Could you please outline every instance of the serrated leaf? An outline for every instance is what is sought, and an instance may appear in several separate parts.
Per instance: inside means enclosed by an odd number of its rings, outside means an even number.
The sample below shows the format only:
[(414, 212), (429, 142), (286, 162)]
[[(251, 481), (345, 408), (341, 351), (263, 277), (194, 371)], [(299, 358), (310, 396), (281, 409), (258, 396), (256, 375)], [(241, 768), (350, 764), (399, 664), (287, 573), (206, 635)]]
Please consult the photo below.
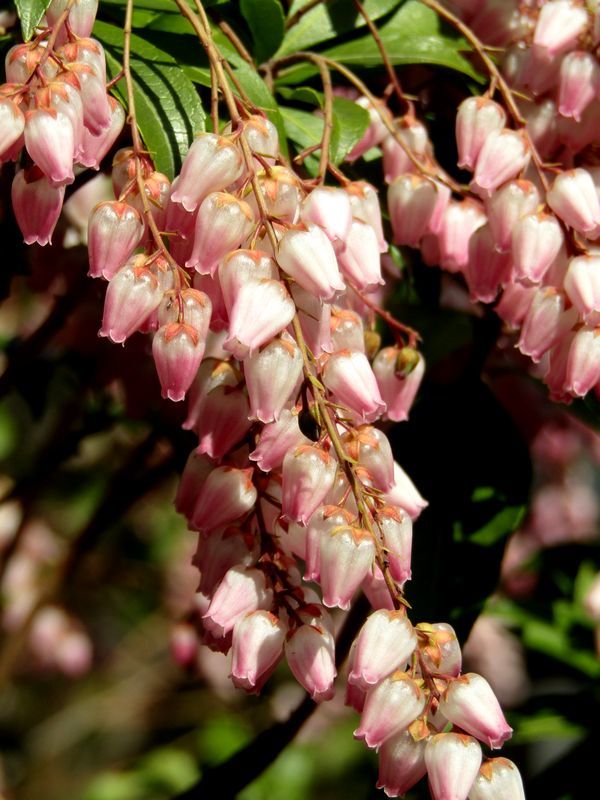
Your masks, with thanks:
[[(380, 36), (392, 64), (396, 65), (413, 64), (433, 64), (456, 70), (477, 80), (481, 77), (462, 53), (470, 49), (467, 43), (446, 29), (438, 15), (417, 0), (407, 0), (380, 30)], [(369, 35), (323, 50), (324, 55), (343, 64), (360, 67), (374, 67), (382, 64), (381, 53), (373, 37)], [(280, 77), (282, 83), (302, 82), (315, 73), (316, 69), (312, 64), (301, 64), (282, 71)]]
[(21, 23), (22, 34), (24, 41), (29, 41), (51, 2), (51, 0), (15, 0), (16, 9)]
[[(276, 55), (279, 56), (314, 47), (315, 45), (337, 37), (354, 29), (364, 27), (366, 22), (355, 7), (347, 0), (333, 0), (333, 2), (320, 4), (302, 16), (298, 22), (289, 28)], [(400, 0), (365, 0), (364, 7), (371, 20), (375, 21), (391, 11), (399, 4)], [(310, 0), (302, 0), (292, 4), (287, 18), (290, 18)]]
[[(172, 56), (139, 36), (133, 35), (131, 41), (131, 71), (134, 82), (137, 121), (145, 145), (152, 155), (157, 170), (164, 173), (171, 179), (179, 172), (183, 158), (187, 152), (195, 134), (204, 129), (204, 112), (195, 87)], [(117, 74), (121, 67), (123, 52), (123, 35), (121, 30), (115, 26), (97, 21), (93, 32), (104, 46), (107, 57), (107, 66), (111, 77)], [(125, 83), (121, 81), (115, 85), (115, 92), (126, 105)]]
[(282, 41), (284, 34), (284, 12), (279, 0), (240, 0), (240, 10), (250, 29), (254, 43), (253, 50), (255, 58), (258, 63), (265, 61), (276, 52)]

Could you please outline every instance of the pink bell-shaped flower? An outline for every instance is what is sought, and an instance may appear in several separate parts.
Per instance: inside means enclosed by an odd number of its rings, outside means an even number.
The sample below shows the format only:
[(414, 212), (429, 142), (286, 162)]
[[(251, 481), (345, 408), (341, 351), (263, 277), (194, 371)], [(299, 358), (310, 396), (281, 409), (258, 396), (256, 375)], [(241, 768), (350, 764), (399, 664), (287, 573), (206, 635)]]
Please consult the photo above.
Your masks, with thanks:
[(427, 769), (429, 785), (433, 800), (467, 800), (471, 788), (478, 773), (482, 758), (481, 748), (478, 742), (470, 736), (456, 733), (441, 733), (430, 738), (427, 742), (425, 750), (425, 761)]
[(489, 303), (494, 301), (501, 286), (509, 282), (512, 270), (512, 259), (510, 253), (499, 252), (496, 248), (488, 225), (484, 225), (475, 232), (469, 242), (469, 258), (465, 272), (465, 277), (469, 290), (471, 300)]
[(542, 279), (556, 258), (564, 242), (564, 238), (561, 226), (553, 214), (540, 213), (523, 216), (515, 225), (512, 241), (512, 255), (515, 277), (526, 282), (536, 284), (540, 283)]
[(357, 181), (347, 185), (346, 190), (350, 199), (353, 216), (356, 219), (366, 223), (372, 227), (376, 234), (380, 253), (385, 253), (388, 249), (388, 244), (385, 239), (383, 229), (381, 209), (378, 196), (377, 191), (372, 185), (362, 181)]
[(207, 454), (214, 458), (222, 458), (247, 434), (252, 424), (249, 418), (249, 405), (247, 396), (241, 387), (233, 388), (224, 383), (217, 386), (206, 395), (195, 428), (199, 438), (198, 452)]
[(177, 511), (189, 518), (191, 517), (198, 495), (206, 479), (211, 472), (214, 466), (210, 460), (205, 456), (196, 454), (196, 450), (192, 452), (188, 458), (180, 479), (174, 504)]
[(62, 209), (65, 190), (64, 186), (54, 186), (38, 168), (34, 167), (28, 170), (21, 170), (17, 172), (13, 180), (11, 194), (13, 209), (16, 219), (26, 244), (38, 243), (43, 246), (51, 243), (52, 235)]
[(403, 611), (378, 610), (369, 616), (360, 631), (356, 639), (352, 668), (348, 676), (349, 682), (358, 685), (366, 691), (396, 670), (403, 669), (417, 646), (417, 639), (412, 625)]
[(162, 396), (176, 402), (183, 400), (197, 372), (203, 357), (208, 329), (211, 307), (209, 299), (204, 294), (204, 300), (206, 315), (202, 329), (183, 323), (174, 322), (161, 326), (153, 338), (152, 350), (162, 390)]
[(386, 411), (386, 406), (382, 399), (375, 377), (365, 354), (360, 352), (346, 350), (342, 350), (328, 357), (323, 368), (322, 375), (323, 382), (338, 403), (348, 408), (353, 415), (365, 422), (371, 422), (380, 417)]
[(89, 273), (91, 277), (103, 277), (110, 280), (121, 267), (126, 263), (141, 240), (144, 232), (144, 224), (138, 211), (127, 203), (116, 201), (105, 201), (96, 206), (89, 218), (88, 227), (88, 248), (90, 263)]
[(85, 167), (99, 169), (101, 162), (115, 143), (125, 124), (125, 112), (122, 105), (113, 97), (108, 98), (111, 111), (110, 123), (107, 128), (97, 135), (92, 134), (88, 129), (84, 127), (77, 161)]
[(313, 223), (322, 228), (330, 241), (338, 240), (344, 243), (349, 235), (352, 222), (352, 211), (349, 196), (343, 189), (323, 186), (316, 188), (307, 196), (302, 205), (301, 212), (301, 219), (306, 224)]
[(198, 211), (195, 226), (194, 243), (191, 255), (186, 262), (186, 267), (190, 268), (194, 267), (200, 274), (214, 274), (220, 261), (226, 254), (239, 247), (250, 234), (254, 221), (253, 212), (247, 203), (226, 192), (213, 192), (204, 199)]
[(472, 184), (473, 189), (483, 196), (488, 196), (503, 183), (516, 177), (528, 164), (530, 155), (526, 141), (521, 132), (505, 129), (494, 131), (487, 136), (477, 157)]
[(536, 291), (536, 286), (524, 286), (519, 283), (511, 283), (505, 287), (500, 300), (494, 309), (496, 314), (513, 330), (518, 330), (521, 326), (528, 312)]
[(565, 56), (560, 67), (559, 102), (558, 110), (563, 117), (571, 117), (577, 121), (580, 121), (582, 113), (595, 98), (600, 90), (600, 67), (594, 55), (586, 51), (574, 51)]
[(388, 439), (384, 433), (376, 428), (366, 425), (351, 430), (343, 436), (342, 441), (348, 455), (368, 471), (374, 487), (382, 491), (388, 491), (394, 484), (394, 463), (392, 450)]
[(396, 461), (394, 464), (394, 485), (383, 497), (387, 504), (394, 506), (398, 506), (405, 511), (414, 520), (418, 517), (423, 509), (427, 507), (428, 503), (420, 494), (411, 480), (406, 473)]
[(590, 21), (587, 11), (572, 0), (553, 0), (544, 4), (540, 9), (533, 36), (533, 45), (540, 58), (549, 61), (559, 55), (572, 49)]
[(405, 672), (397, 671), (386, 678), (376, 686), (370, 689), (367, 695), (359, 726), (354, 733), (355, 738), (364, 739), (368, 747), (377, 748), (393, 735), (408, 727), (419, 715), (423, 710), (426, 701), (423, 693), (416, 682)]
[(412, 348), (401, 348), (394, 346), (384, 348), (377, 353), (372, 366), (382, 397), (387, 407), (385, 417), (396, 422), (407, 420), (424, 375), (425, 363), (423, 356)]
[(600, 256), (583, 255), (570, 260), (564, 281), (564, 289), (573, 304), (585, 319), (600, 312)]
[(268, 609), (272, 604), (273, 595), (272, 590), (267, 584), (264, 573), (258, 569), (248, 569), (241, 566), (234, 566), (226, 573), (214, 594), (207, 610), (203, 617), (204, 626), (216, 637), (223, 637), (234, 628), (236, 622), (246, 614), (261, 609)]
[(0, 100), (0, 158), (16, 144), (20, 140), (25, 128), (25, 118), (20, 107), (9, 98), (4, 98)]
[(319, 581), (320, 577), (321, 555), (321, 542), (324, 536), (334, 531), (340, 531), (352, 527), (356, 522), (356, 515), (347, 509), (336, 505), (325, 504), (312, 513), (306, 532), (304, 547), (305, 572), (304, 580)]
[(395, 581), (402, 585), (411, 578), (411, 562), (413, 529), (411, 517), (405, 512), (398, 508), (388, 505), (377, 512), (376, 522), (384, 538), (390, 572)]
[(269, 472), (280, 467), (287, 452), (302, 445), (311, 445), (309, 441), (300, 430), (298, 422), (298, 409), (282, 409), (277, 421), (268, 424), (263, 427), (256, 448), (249, 455), (250, 460), (255, 461), (262, 471)]
[(261, 351), (247, 358), (244, 362), (244, 372), (250, 401), (251, 417), (265, 423), (276, 421), (293, 393), (297, 388), (302, 372), (302, 357), (298, 346), (289, 335), (285, 334), (272, 341)]
[(271, 340), (290, 324), (296, 312), (295, 305), (283, 283), (272, 279), (262, 279), (260, 280), (249, 280), (240, 287), (229, 313), (229, 334), (224, 344), (224, 348), (238, 358), (243, 359)]
[(371, 568), (375, 557), (375, 546), (370, 532), (353, 526), (344, 525), (334, 527), (321, 535), (319, 544), (320, 552), (320, 582), (323, 593), (323, 603), (328, 607), (338, 607), (349, 610), (353, 595)]
[(238, 469), (230, 467), (216, 467), (207, 477), (200, 489), (193, 512), (191, 523), (195, 529), (202, 531), (208, 531), (221, 527), (241, 518), (254, 507), (257, 497), (257, 492), (252, 482), (252, 469)]
[(505, 758), (493, 758), (485, 761), (482, 765), (469, 793), (469, 800), (502, 800), (506, 798), (513, 800), (525, 800), (525, 795), (522, 778), (518, 769), (513, 762)]
[(219, 386), (237, 387), (241, 381), (242, 375), (231, 363), (213, 358), (206, 358), (201, 365), (190, 391), (188, 406), (188, 414), (182, 426), (185, 430), (195, 430), (198, 423), (204, 414), (204, 405), (209, 394)]
[(425, 755), (426, 739), (416, 741), (408, 731), (401, 731), (385, 741), (378, 752), (379, 764), (379, 770), (377, 788), (382, 789), (388, 797), (395, 797), (402, 796), (420, 780), (426, 773)]
[(106, 293), (102, 326), (98, 335), (109, 338), (116, 343), (122, 343), (135, 332), (154, 310), (158, 308), (166, 288), (158, 271), (148, 266), (148, 259), (144, 254), (131, 258), (122, 268), (118, 270), (110, 281)]
[(513, 233), (516, 224), (524, 216), (535, 212), (540, 202), (539, 192), (532, 182), (525, 180), (513, 180), (501, 187), (488, 198), (485, 205), (488, 218), (488, 222), (496, 247), (503, 252), (511, 249)]
[(287, 453), (283, 461), (282, 472), (283, 483), (282, 492), (282, 512), (288, 519), (306, 524), (313, 513), (322, 503), (326, 495), (333, 485), (337, 469), (337, 463), (333, 457), (320, 447), (313, 445), (302, 445)]
[(390, 186), (388, 190), (388, 202), (392, 227), (394, 234), (394, 241), (398, 244), (416, 247), (426, 232), (439, 230), (440, 223), (449, 201), (449, 189), (440, 184), (418, 175), (410, 174), (398, 177)]
[(396, 129), (400, 142), (391, 134), (386, 135), (382, 143), (384, 175), (385, 181), (389, 183), (393, 182), (396, 178), (405, 173), (416, 172), (417, 168), (409, 156), (409, 151), (421, 163), (426, 163), (432, 154), (432, 147), (428, 131), (425, 125), (411, 115), (407, 115), (400, 119), (396, 120)]
[(257, 543), (252, 536), (240, 528), (230, 527), (218, 532), (212, 532), (204, 536), (200, 535), (198, 539), (198, 547), (191, 563), (200, 570), (199, 591), (209, 595), (213, 594), (217, 585), (221, 582), (226, 573), (233, 567), (249, 567), (254, 564), (258, 555)]
[(298, 317), (305, 342), (315, 356), (326, 352), (333, 352), (333, 346), (331, 332), (331, 320), (332, 308), (330, 304), (324, 303), (310, 292), (295, 283), (291, 288), (291, 293), (298, 313)]
[(487, 221), (481, 203), (468, 199), (461, 202), (450, 201), (447, 208), (442, 217), (438, 234), (439, 258), (440, 266), (452, 273), (463, 271), (468, 263), (469, 253), (469, 241), (474, 232)]
[(75, 141), (72, 123), (67, 115), (54, 109), (37, 109), (26, 112), (25, 139), (25, 145), (30, 156), (49, 180), (56, 184), (65, 184), (72, 183), (74, 179), (73, 168), (73, 162), (75, 151)]
[(333, 247), (324, 231), (316, 225), (309, 223), (305, 230), (288, 229), (281, 238), (277, 254), (277, 260), (282, 269), (308, 291), (321, 300), (331, 300), (346, 287), (342, 279)]
[(573, 324), (574, 320), (570, 312), (575, 310), (565, 312), (560, 326), (558, 339), (549, 352), (546, 362), (547, 368), (544, 374), (543, 379), (547, 386), (552, 400), (565, 403), (570, 402), (571, 396), (567, 388), (567, 368), (570, 351), (574, 336)]
[(244, 285), (253, 280), (278, 280), (277, 266), (273, 260), (265, 251), (240, 249), (229, 253), (220, 263), (218, 269), (218, 277), (225, 305), (230, 315), (238, 295)]
[(512, 730), (507, 723), (498, 701), (488, 682), (480, 675), (473, 673), (467, 673), (450, 682), (446, 691), (440, 698), (439, 707), (443, 715), (451, 722), (472, 735), (488, 744), (491, 748), (499, 748), (512, 734)]
[(540, 288), (534, 296), (527, 314), (524, 319), (520, 338), (517, 346), (521, 353), (530, 357), (536, 364), (542, 357), (556, 342), (560, 335), (560, 325), (564, 309), (564, 296), (551, 287), (549, 288)]
[(331, 311), (331, 317), (330, 322), (332, 346), (333, 352), (345, 349), (360, 351), (365, 352), (365, 333), (362, 319), (356, 312), (334, 306)]
[(273, 614), (265, 610), (258, 610), (248, 613), (237, 620), (233, 628), (231, 674), (234, 685), (249, 692), (259, 692), (282, 656), (286, 633), (286, 625)]
[(194, 211), (206, 196), (212, 192), (219, 191), (230, 185), (240, 177), (243, 171), (243, 162), (242, 153), (231, 138), (212, 133), (202, 133), (194, 140), (184, 160), (176, 189), (171, 196), (172, 202), (181, 203), (188, 212)]
[(581, 233), (593, 233), (600, 227), (600, 200), (592, 178), (589, 172), (581, 167), (557, 175), (547, 195), (547, 201), (551, 208), (565, 223)]
[[(75, 0), (70, 9), (68, 17), (69, 26), (72, 32), (77, 36), (83, 38), (89, 37), (93, 27), (98, 6), (98, 0)], [(49, 25), (55, 24), (60, 16), (67, 7), (67, 0), (53, 0), (46, 11), (46, 15)]]
[(502, 130), (506, 122), (506, 115), (504, 110), (499, 104), (488, 98), (474, 96), (466, 99), (459, 106), (456, 119), (456, 137), (458, 149), (458, 166), (464, 168), (473, 170), (480, 152), (489, 135), (493, 132)]
[(569, 351), (566, 372), (566, 390), (575, 396), (583, 398), (596, 384), (600, 383), (600, 328), (581, 327), (574, 335)]
[(376, 233), (370, 225), (361, 221), (353, 220), (349, 231), (343, 244), (336, 248), (337, 257), (339, 266), (345, 278), (351, 281), (359, 290), (369, 291), (384, 283), (381, 273), (381, 263), (379, 246)]
[(335, 642), (331, 633), (319, 618), (314, 618), (310, 623), (299, 626), (285, 643), (285, 655), (291, 670), (298, 681), (306, 690), (316, 702), (332, 699), (334, 693), (333, 683), (337, 674), (335, 664)]
[[(287, 223), (296, 224), (299, 218), (301, 193), (299, 177), (289, 169), (279, 166), (273, 166), (268, 174), (262, 170), (257, 176), (260, 188), (262, 192), (267, 211), (272, 218)], [(245, 197), (258, 219), (260, 215), (254, 191), (249, 187)]]

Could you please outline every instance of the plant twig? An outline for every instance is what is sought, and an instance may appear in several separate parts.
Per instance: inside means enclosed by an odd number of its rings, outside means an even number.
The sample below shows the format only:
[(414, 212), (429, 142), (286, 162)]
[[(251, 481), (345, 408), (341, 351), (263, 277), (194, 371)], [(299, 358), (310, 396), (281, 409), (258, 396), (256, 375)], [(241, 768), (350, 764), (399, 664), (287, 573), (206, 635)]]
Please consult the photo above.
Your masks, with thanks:
[(285, 23), (285, 29), (286, 31), (293, 26), (307, 13), (319, 5), (327, 3), (329, 0), (308, 0), (308, 2), (287, 19)]
[(380, 52), (384, 66), (388, 74), (392, 86), (400, 103), (404, 106), (407, 112), (412, 111), (412, 104), (407, 98), (404, 93), (396, 73), (380, 35), (376, 26), (371, 19), (362, 3), (358, 0), (353, 0), (355, 6), (364, 19), (375, 42)]
[(146, 193), (145, 181), (142, 171), (142, 158), (144, 151), (137, 123), (134, 88), (130, 65), (133, 7), (133, 0), (127, 0), (124, 33), (123, 63), (122, 68), (126, 84), (128, 111), (128, 120), (130, 124), (136, 167), (136, 182), (142, 205), (144, 217), (158, 250), (162, 253), (173, 270), (177, 281), (188, 280), (187, 274), (175, 261), (171, 255), (155, 222)]
[(420, 334), (415, 330), (399, 321), (389, 312), (372, 301), (366, 294), (362, 292), (353, 284), (349, 283), (350, 288), (360, 299), (364, 304), (370, 308), (379, 316), (386, 321), (388, 325), (408, 337), (408, 345), (414, 348), (421, 339)]

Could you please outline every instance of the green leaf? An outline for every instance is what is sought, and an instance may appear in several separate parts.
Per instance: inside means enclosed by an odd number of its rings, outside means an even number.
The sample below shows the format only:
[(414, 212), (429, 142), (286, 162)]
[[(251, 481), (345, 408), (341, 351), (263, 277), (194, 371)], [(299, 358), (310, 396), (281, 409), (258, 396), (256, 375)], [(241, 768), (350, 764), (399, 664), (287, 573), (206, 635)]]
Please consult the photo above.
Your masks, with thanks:
[(369, 114), (366, 110), (352, 101), (336, 96), (333, 101), (333, 118), (334, 124), (331, 141), (330, 156), (336, 164), (341, 162), (363, 136), (369, 124), (370, 119)]
[[(340, 163), (364, 133), (369, 123), (369, 114), (363, 109), (352, 102), (341, 98), (334, 98), (333, 105), (333, 128), (330, 143), (329, 153), (331, 161), (335, 164)], [(323, 117), (290, 107), (282, 107), (281, 111), (284, 121), (287, 135), (302, 149), (314, 146), (320, 143), (323, 135)]]
[(284, 33), (284, 12), (279, 0), (240, 0), (240, 10), (251, 31), (254, 45), (253, 50), (257, 62), (261, 63), (267, 59), (276, 52), (282, 41)]
[[(180, 169), (182, 161), (196, 133), (203, 130), (205, 115), (195, 87), (172, 56), (139, 36), (132, 35), (131, 73), (133, 78), (137, 119), (142, 138), (154, 161), (156, 169), (172, 179)], [(105, 48), (110, 78), (120, 71), (123, 54), (122, 31), (115, 26), (97, 21), (93, 32)], [(115, 93), (127, 106), (124, 82), (120, 81), (114, 88)]]
[(585, 728), (567, 719), (559, 714), (548, 711), (543, 711), (535, 716), (529, 717), (517, 718), (515, 726), (515, 732), (510, 744), (524, 744), (542, 739), (559, 738), (559, 739), (579, 737), (585, 733)]
[[(210, 87), (210, 70), (207, 58), (196, 37), (188, 21), (183, 17), (171, 14), (165, 14), (152, 21), (148, 29), (143, 31), (143, 37), (153, 43), (160, 44), (164, 50), (172, 56), (190, 80), (205, 87)], [(284, 124), (277, 102), (256, 70), (240, 57), (219, 29), (213, 27), (212, 32), (214, 40), (221, 52), (234, 69), (235, 76), (248, 97), (258, 108), (262, 109), (278, 130), (282, 154), (287, 157), (287, 147)], [(232, 82), (232, 90), (238, 92)]]
[(22, 33), (24, 41), (29, 41), (51, 2), (51, 0), (15, 0), (16, 8), (21, 24)]
[[(314, 47), (317, 44), (340, 36), (354, 29), (363, 27), (367, 24), (364, 19), (348, 0), (333, 0), (332, 2), (320, 4), (302, 16), (298, 22), (289, 29), (276, 56), (280, 56)], [(375, 21), (392, 10), (399, 4), (400, 0), (365, 0), (363, 5), (371, 20)], [(301, 0), (292, 4), (289, 13), (288, 18), (292, 16), (310, 0)]]
[[(418, 0), (407, 0), (386, 24), (380, 28), (380, 36), (392, 64), (396, 65), (411, 64), (431, 64), (446, 67), (463, 73), (475, 79), (480, 77), (471, 64), (461, 53), (469, 50), (469, 46), (464, 40), (456, 36), (444, 26), (435, 12), (421, 4)], [(358, 67), (374, 67), (382, 64), (382, 56), (376, 43), (371, 34), (324, 50), (323, 54), (332, 59), (341, 63)], [(285, 83), (293, 83), (302, 82), (316, 71), (312, 64), (302, 64), (281, 72), (280, 80)]]

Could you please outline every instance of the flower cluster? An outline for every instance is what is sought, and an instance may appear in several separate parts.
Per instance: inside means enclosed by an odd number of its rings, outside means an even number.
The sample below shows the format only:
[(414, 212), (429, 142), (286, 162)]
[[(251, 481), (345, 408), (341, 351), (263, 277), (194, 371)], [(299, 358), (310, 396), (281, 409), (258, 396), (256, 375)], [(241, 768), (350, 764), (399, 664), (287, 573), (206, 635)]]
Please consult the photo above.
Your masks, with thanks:
[(0, 87), (0, 163), (17, 160), (21, 165), (12, 183), (12, 200), (15, 216), (26, 243), (49, 244), (62, 209), (66, 186), (73, 183), (77, 171), (86, 168), (97, 168), (123, 128), (125, 117), (123, 107), (106, 92), (106, 67), (103, 47), (90, 37), (98, 0), (81, 0), (68, 8), (64, 0), (53, 0), (46, 13), (48, 25), (31, 42), (14, 46), (7, 52), (5, 68), (7, 82)]
[[(507, 47), (503, 62), (504, 77), (498, 74), (503, 103), (494, 101), (490, 94), (468, 98), (459, 105), (456, 121), (458, 166), (473, 173), (468, 188), (454, 183), (436, 161), (426, 126), (415, 118), (412, 108), (403, 118), (393, 121), (386, 108), (370, 105), (374, 119), (357, 152), (380, 144), (395, 243), (419, 248), (425, 263), (464, 277), (472, 302), (496, 303), (495, 310), (510, 329), (520, 332), (516, 347), (536, 364), (535, 373), (548, 385), (552, 399), (568, 401), (598, 387), (600, 380), (600, 259), (597, 243), (600, 232), (600, 177), (592, 147), (598, 142), (597, 118), (600, 107), (600, 71), (594, 51), (598, 42), (598, 13), (573, 0), (553, 0), (543, 3), (489, 3), (480, 1), (453, 3), (485, 45)], [(532, 98), (518, 106), (513, 89)]]
[[(385, 284), (381, 256), (389, 250), (377, 192), (369, 183), (341, 178), (339, 187), (299, 177), (280, 156), (277, 129), (265, 116), (245, 110), (223, 130), (197, 135), (174, 181), (159, 172), (141, 146), (132, 109), (133, 146), (116, 152), (112, 173), (114, 197), (95, 206), (88, 223), (89, 275), (108, 281), (100, 335), (120, 345), (138, 331), (152, 336), (152, 351), (164, 399), (188, 402), (184, 427), (197, 435), (198, 445), (186, 461), (175, 504), (199, 539), (194, 561), (201, 574), (195, 608), (175, 631), (173, 653), (184, 664), (193, 660), (198, 641), (230, 657), (232, 683), (248, 692), (259, 692), (282, 659), (316, 703), (332, 699), (343, 652), (337, 659), (333, 609), (348, 610), (358, 591), (365, 593), (372, 610), (350, 649), (345, 702), (361, 715), (355, 736), (379, 752), (380, 785), (390, 797), (402, 794), (427, 773), (434, 800), (524, 796), (519, 771), (506, 759), (482, 760), (481, 744), (499, 749), (512, 733), (489, 683), (477, 673), (461, 674), (462, 657), (454, 630), (446, 623), (412, 625), (402, 589), (411, 576), (412, 525), (427, 504), (395, 458), (381, 423), (407, 420), (425, 370), (416, 333), (389, 316), (396, 341), (382, 349), (375, 322)], [(581, 242), (596, 234), (600, 216), (574, 203), (571, 183), (593, 178), (582, 168), (559, 175), (547, 192), (521, 175), (532, 161), (532, 142), (524, 131), (508, 128), (504, 109), (490, 98), (470, 98), (460, 107), (457, 124), (460, 165), (474, 172), (468, 198), (452, 199), (452, 183), (436, 163), (426, 129), (410, 112), (396, 124), (385, 109), (361, 98), (373, 122), (349, 157), (352, 161), (374, 145), (382, 145), (394, 242), (422, 249), (425, 260), (464, 275), (473, 299), (491, 303), (503, 286), (503, 305), (512, 293), (533, 293), (543, 308), (535, 331), (546, 323), (548, 298), (561, 297), (554, 324), (560, 335), (535, 357), (565, 352), (560, 391), (580, 394), (598, 381), (589, 377), (597, 301), (575, 301), (575, 263), (590, 262)], [(7, 58), (7, 78), (0, 105), (3, 159), (18, 158), (24, 143), (27, 153), (13, 188), (14, 209), (27, 242), (48, 244), (76, 166), (97, 168), (124, 124), (123, 109), (107, 96), (103, 49), (89, 37), (96, 8), (85, 0), (67, 6), (55, 0), (47, 13), (48, 27), (30, 44), (13, 48)], [(572, 248), (580, 248), (565, 270), (556, 265)], [(543, 192), (552, 212), (538, 208)]]

